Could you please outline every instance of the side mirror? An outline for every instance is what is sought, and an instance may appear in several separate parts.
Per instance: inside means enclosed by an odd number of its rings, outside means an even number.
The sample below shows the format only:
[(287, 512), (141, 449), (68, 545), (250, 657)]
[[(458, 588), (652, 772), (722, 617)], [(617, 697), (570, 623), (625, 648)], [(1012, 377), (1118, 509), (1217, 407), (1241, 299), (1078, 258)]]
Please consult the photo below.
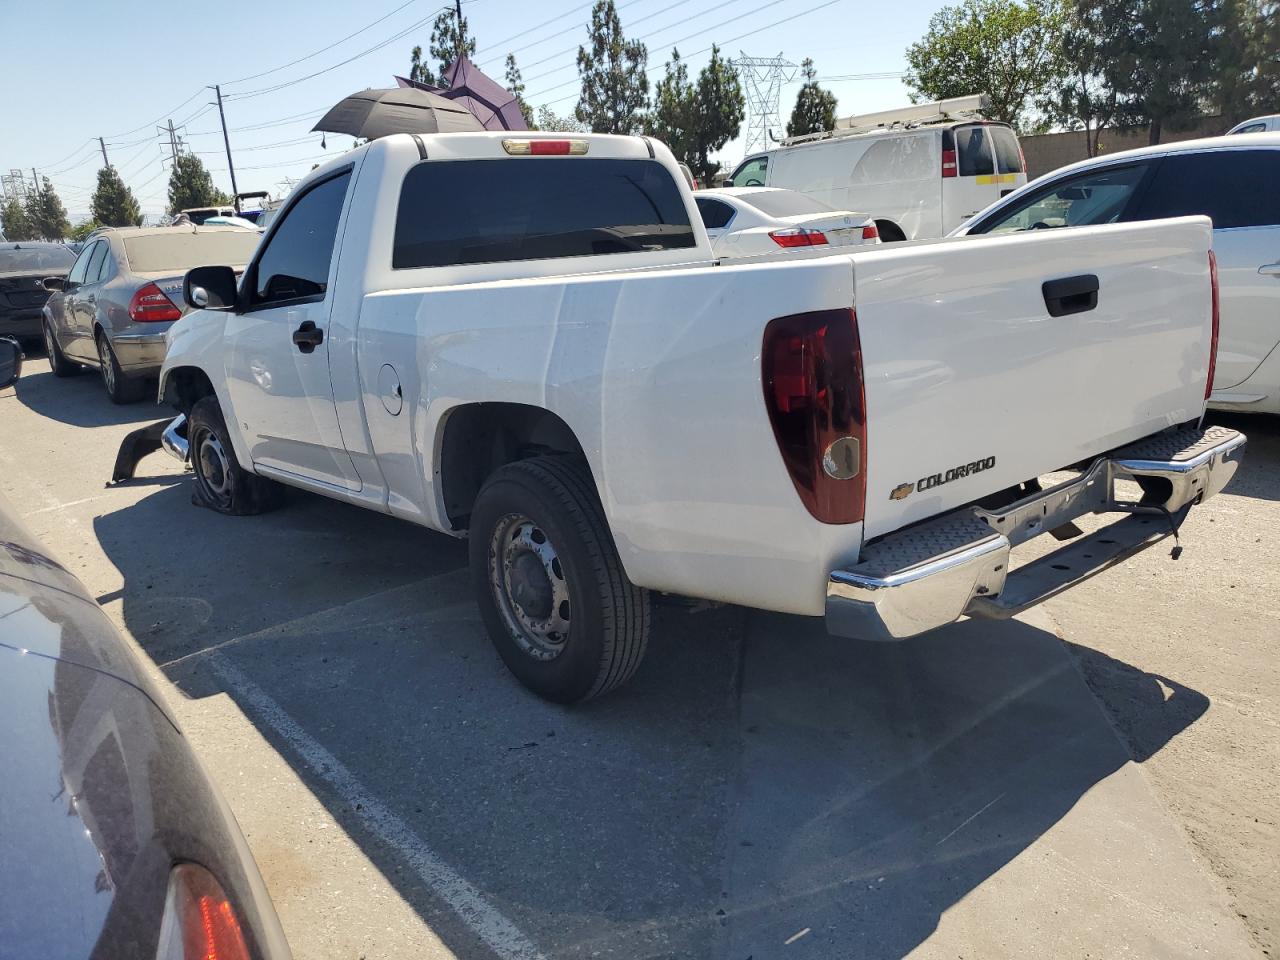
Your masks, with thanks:
[(17, 340), (7, 337), (0, 337), (0, 388), (8, 387), (18, 380), (21, 372), (22, 363), (25, 358)]
[(42, 279), (42, 285), (44, 289), (50, 292), (58, 292), (64, 290), (67, 284), (65, 277), (52, 276)]
[(726, 178), (721, 185), (724, 187), (734, 187), (734, 182), (733, 178)]
[(187, 272), (184, 279), (183, 290), (184, 299), (189, 306), (195, 309), (220, 310), (228, 311), (234, 309), (237, 298), (237, 283), (234, 271), (230, 266), (207, 266), (195, 268)]

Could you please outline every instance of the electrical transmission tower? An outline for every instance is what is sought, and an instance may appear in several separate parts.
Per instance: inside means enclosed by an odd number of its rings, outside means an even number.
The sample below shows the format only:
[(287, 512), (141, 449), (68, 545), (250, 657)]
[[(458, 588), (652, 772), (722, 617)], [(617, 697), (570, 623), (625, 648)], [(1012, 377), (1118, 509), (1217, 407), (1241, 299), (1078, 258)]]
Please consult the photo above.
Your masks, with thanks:
[(38, 185), (33, 188), (28, 187), (24, 172), (18, 169), (11, 169), (7, 175), (0, 175), (0, 194), (7, 200), (11, 199), (24, 200), (33, 193), (38, 191)]
[(773, 57), (750, 57), (740, 51), (740, 58), (731, 60), (730, 64), (739, 74), (745, 94), (747, 113), (745, 136), (745, 154), (769, 147), (770, 130), (781, 130), (782, 122), (780, 104), (782, 84), (794, 79), (797, 65), (780, 55)]

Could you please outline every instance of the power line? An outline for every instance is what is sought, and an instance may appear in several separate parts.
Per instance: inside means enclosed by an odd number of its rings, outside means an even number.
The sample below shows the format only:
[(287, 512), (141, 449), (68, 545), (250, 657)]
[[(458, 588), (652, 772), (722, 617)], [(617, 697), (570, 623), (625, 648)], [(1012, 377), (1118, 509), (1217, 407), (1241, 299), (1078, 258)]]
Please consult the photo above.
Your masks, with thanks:
[(238, 83), (260, 78), (295, 65), (329, 50), (349, 40), (382, 22), (419, 0), (408, 0), (383, 16), (337, 41), (301, 57), (276, 67), (255, 74), (229, 81), (222, 85), (230, 86)]
[[(686, 59), (699, 56), (711, 50), (712, 46), (725, 47), (738, 41), (797, 19), (840, 2), (842, 0), (826, 0), (826, 1), (799, 13), (762, 26), (705, 47), (688, 55)], [(532, 101), (536, 97), (571, 84), (578, 81), (576, 79), (559, 84), (540, 93), (526, 96), (526, 100)], [(694, 36), (705, 33), (725, 24), (721, 23), (674, 42), (669, 46), (675, 46)], [(573, 99), (575, 95), (571, 94), (543, 104), (549, 106)], [(649, 68), (644, 72), (648, 75), (666, 67), (665, 62)], [(774, 4), (765, 4), (769, 6)]]
[[(507, 53), (514, 54), (549, 41), (577, 29), (590, 27), (588, 23), (578, 23), (540, 39), (510, 50), (501, 55), (488, 58), (483, 61), (477, 61), (477, 66), (483, 66), (504, 59)], [(594, 3), (588, 3), (574, 8), (567, 12), (496, 43), (489, 44), (480, 49), (486, 50), (501, 46), (512, 40), (524, 36), (580, 10), (592, 7)], [(616, 5), (615, 10), (621, 10), (643, 0), (627, 0)]]
[[(684, 23), (715, 11), (739, 0), (723, 0), (720, 3), (687, 17), (683, 20), (649, 32), (638, 37), (629, 38), (633, 41), (642, 41)], [(633, 21), (632, 26), (686, 4), (683, 0), (679, 1)], [(539, 65), (577, 51), (581, 45), (577, 45), (529, 64), (529, 68)], [(567, 63), (524, 79), (526, 82), (554, 74), (565, 68)], [(782, 0), (771, 0), (765, 6), (772, 5)], [(722, 23), (706, 29), (714, 29)]]
[(201, 87), (196, 92), (176, 106), (164, 112), (154, 120), (127, 131), (107, 135), (108, 139), (114, 139), (121, 137), (130, 136), (146, 128), (154, 126), (175, 113), (204, 93), (205, 88)]
[(227, 96), (227, 100), (240, 100), (268, 94), (301, 83), (348, 64), (403, 38), (436, 17), (440, 13), (447, 11), (451, 7), (441, 7), (428, 16), (404, 28), (392, 36), (344, 60), (304, 76), (259, 89)]

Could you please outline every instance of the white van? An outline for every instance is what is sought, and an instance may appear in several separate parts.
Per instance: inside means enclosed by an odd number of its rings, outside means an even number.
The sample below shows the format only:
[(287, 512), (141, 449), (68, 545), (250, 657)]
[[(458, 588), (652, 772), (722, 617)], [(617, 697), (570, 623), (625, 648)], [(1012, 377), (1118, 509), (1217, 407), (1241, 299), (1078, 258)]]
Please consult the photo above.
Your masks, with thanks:
[(772, 150), (747, 157), (735, 170), (729, 185), (780, 187), (804, 193), (836, 209), (867, 211), (875, 220), (883, 241), (942, 237), (981, 210), (1027, 183), (1025, 163), (1017, 136), (1008, 124), (957, 116), (956, 104), (977, 106), (979, 98), (973, 97), (841, 120), (834, 131), (789, 140)]

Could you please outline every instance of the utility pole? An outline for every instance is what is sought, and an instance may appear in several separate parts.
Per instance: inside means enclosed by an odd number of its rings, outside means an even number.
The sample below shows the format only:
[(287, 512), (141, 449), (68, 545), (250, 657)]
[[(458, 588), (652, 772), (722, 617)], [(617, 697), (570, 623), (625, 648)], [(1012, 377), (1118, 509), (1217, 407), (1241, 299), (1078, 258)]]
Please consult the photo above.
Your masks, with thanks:
[(100, 137), (98, 137), (104, 163), (104, 167), (109, 167), (110, 163), (107, 156), (104, 139)]
[(461, 6), (461, 0), (455, 0), (455, 5), (456, 17), (458, 56), (460, 59), (464, 54), (464, 43), (462, 31), (462, 24), (463, 20)]
[(32, 167), (33, 181), (34, 192), (37, 194), (41, 193), (39, 181), (37, 174), (36, 168)]
[[(228, 163), (228, 167), (231, 180), (233, 199), (238, 193), (232, 157), (220, 90), (220, 85), (215, 85), (214, 88), (217, 96), (217, 100)], [(235, 209), (239, 211), (239, 201), (235, 200)]]

